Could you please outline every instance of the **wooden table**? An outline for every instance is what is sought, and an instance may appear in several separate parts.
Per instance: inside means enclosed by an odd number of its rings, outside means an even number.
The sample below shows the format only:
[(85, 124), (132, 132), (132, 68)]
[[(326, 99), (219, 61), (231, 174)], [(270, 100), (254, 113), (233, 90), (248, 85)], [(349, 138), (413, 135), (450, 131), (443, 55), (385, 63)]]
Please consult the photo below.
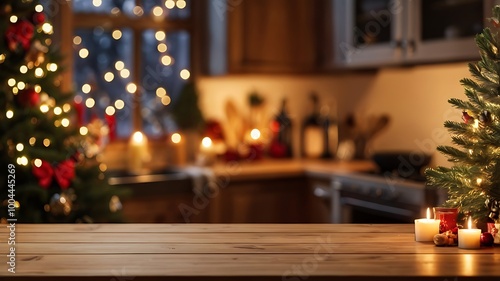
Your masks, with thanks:
[(0, 231), (2, 237), (0, 262), (1, 266), (0, 279), (17, 280), (104, 280), (108, 281), (137, 280), (367, 280), (408, 280), (425, 279), (455, 281), (468, 276), (490, 280), (494, 276), (500, 276), (500, 250), (496, 248), (485, 248), (474, 250), (465, 250), (454, 247), (437, 247), (430, 243), (414, 242), (413, 225), (292, 224), (90, 224), (40, 225), (18, 224), (15, 230), (16, 274), (8, 272), (7, 258), (9, 229), (3, 225)]

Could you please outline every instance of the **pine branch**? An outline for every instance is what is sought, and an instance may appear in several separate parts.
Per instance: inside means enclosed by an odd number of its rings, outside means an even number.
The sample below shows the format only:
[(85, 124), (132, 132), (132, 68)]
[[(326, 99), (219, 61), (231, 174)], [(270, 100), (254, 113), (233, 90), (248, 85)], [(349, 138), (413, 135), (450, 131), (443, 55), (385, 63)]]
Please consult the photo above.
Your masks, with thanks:
[(467, 124), (448, 120), (444, 122), (444, 127), (454, 134), (460, 135), (465, 134), (470, 132), (470, 125)]
[(448, 103), (452, 104), (455, 108), (462, 110), (468, 110), (475, 111), (478, 109), (470, 102), (464, 101), (460, 99), (456, 98), (452, 98), (448, 100)]
[(455, 148), (450, 146), (441, 145), (437, 147), (437, 150), (444, 154), (448, 156), (448, 160), (451, 162), (456, 162), (461, 161), (467, 158), (467, 153)]
[(472, 103), (477, 104), (475, 105), (481, 109), (484, 109), (486, 106), (483, 100), (477, 95), (475, 91), (473, 91), (466, 89), (465, 92), (465, 94), (469, 99)]
[(469, 63), (469, 70), (472, 76), (482, 83), (483, 86), (490, 87), (497, 87), (498, 83), (498, 77), (497, 75), (496, 79), (493, 77), (483, 76), (483, 74), (481, 68), (475, 63)]

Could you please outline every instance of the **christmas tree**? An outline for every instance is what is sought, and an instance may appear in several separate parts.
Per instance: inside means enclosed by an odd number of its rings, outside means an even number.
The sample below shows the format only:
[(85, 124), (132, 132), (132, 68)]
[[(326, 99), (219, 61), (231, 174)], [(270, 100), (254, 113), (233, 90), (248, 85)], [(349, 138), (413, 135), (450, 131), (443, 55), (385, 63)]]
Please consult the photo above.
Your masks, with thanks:
[(61, 92), (61, 57), (51, 39), (53, 28), (48, 21), (41, 4), (36, 0), (5, 0), (0, 3), (0, 165), (0, 177), (3, 182), (0, 186), (0, 199), (3, 204), (0, 213), (2, 221), (14, 218), (19, 222), (115, 222), (121, 220), (120, 203), (117, 190), (108, 185), (104, 172), (107, 168), (96, 160), (96, 154), (88, 153), (88, 148), (95, 139), (74, 124), (74, 110), (72, 106), (73, 94)]
[(472, 78), (465, 78), (460, 81), (464, 88), (467, 100), (453, 98), (448, 101), (454, 107), (463, 111), (462, 122), (446, 121), (444, 125), (451, 134), (453, 146), (440, 146), (436, 149), (446, 156), (449, 161), (453, 163), (451, 167), (439, 167), (426, 170), (428, 183), (434, 186), (446, 188), (448, 192), (448, 199), (444, 204), (450, 207), (457, 207), (462, 214), (468, 214), (476, 219), (481, 220), (487, 216), (494, 220), (499, 220), (500, 204), (500, 68), (500, 39), (497, 31), (500, 26), (500, 6), (494, 6), (493, 15), (489, 19), (493, 28), (486, 27), (481, 34), (476, 35), (476, 43), (479, 49), (480, 60), (469, 64), (469, 68)]

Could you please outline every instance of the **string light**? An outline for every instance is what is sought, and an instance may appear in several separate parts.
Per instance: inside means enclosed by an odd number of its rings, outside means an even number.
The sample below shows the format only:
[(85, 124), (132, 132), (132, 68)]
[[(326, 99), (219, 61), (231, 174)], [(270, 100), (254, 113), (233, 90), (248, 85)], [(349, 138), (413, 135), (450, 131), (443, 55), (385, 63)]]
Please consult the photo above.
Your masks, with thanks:
[(110, 82), (114, 79), (114, 74), (112, 72), (109, 72), (105, 73), (104, 77), (105, 81)]
[(91, 86), (89, 84), (86, 84), (82, 85), (82, 92), (86, 94), (88, 94), (91, 90)]
[(27, 73), (28, 69), (29, 68), (25, 65), (22, 65), (20, 68), (20, 73), (24, 74)]
[(95, 100), (93, 98), (89, 98), (85, 101), (85, 105), (89, 108), (93, 108), (95, 104)]
[(53, 26), (49, 23), (47, 22), (42, 25), (42, 31), (47, 34), (52, 34), (53, 32)]
[(142, 16), (144, 12), (142, 8), (139, 6), (135, 6), (133, 9), (133, 11), (134, 15), (138, 16)]
[(64, 117), (61, 121), (62, 126), (64, 127), (68, 127), (70, 123), (69, 119), (65, 118)]
[(84, 59), (88, 57), (89, 53), (88, 49), (84, 48), (83, 48), (79, 50), (79, 56)]
[(163, 9), (161, 7), (157, 6), (155, 6), (152, 11), (153, 15), (157, 17), (160, 17), (163, 13)]
[(130, 71), (127, 69), (122, 69), (120, 72), (120, 76), (125, 79), (129, 77), (130, 75)]
[(161, 60), (162, 64), (166, 66), (170, 65), (172, 62), (172, 58), (170, 56), (166, 55), (162, 57)]
[(34, 146), (36, 143), (36, 138), (35, 137), (31, 137), (29, 140), (29, 144), (32, 146)]
[(137, 90), (137, 86), (133, 83), (129, 83), (128, 85), (127, 83), (126, 89), (128, 92), (132, 94), (136, 92)]
[(27, 166), (29, 161), (28, 160), (26, 156), (22, 156), (17, 158), (17, 162), (18, 164), (23, 166)]
[(15, 94), (17, 94), (19, 90), (17, 87), (13, 87), (12, 92)]
[(105, 172), (107, 169), (107, 165), (103, 163), (100, 163), (99, 168), (101, 171), (101, 172)]
[(58, 65), (54, 63), (51, 63), (47, 64), (47, 70), (51, 71), (52, 72), (53, 72), (57, 71), (58, 67)]
[(21, 81), (17, 83), (17, 87), (20, 91), (21, 90), (25, 89), (26, 85), (24, 82)]
[(36, 68), (35, 71), (35, 75), (38, 79), (39, 78), (43, 77), (45, 73), (44, 72), (42, 68)]
[(93, 0), (92, 2), (93, 6), (98, 7), (100, 7), (102, 4), (102, 0)]
[(189, 70), (185, 69), (183, 69), (182, 71), (181, 69), (180, 76), (181, 78), (185, 80), (189, 79), (190, 75), (190, 74)]
[(162, 53), (167, 51), (168, 48), (166, 44), (164, 43), (160, 43), (159, 45), (158, 43), (157, 50)]
[(13, 78), (10, 78), (8, 81), (8, 85), (11, 87), (15, 86), (16, 82), (17, 81)]
[(105, 113), (110, 116), (114, 115), (116, 111), (114, 107), (113, 106), (109, 106), (105, 109)]
[(475, 129), (479, 128), (479, 120), (477, 119), (474, 120), (473, 128)]
[(119, 99), (117, 100), (116, 100), (114, 104), (116, 109), (118, 109), (119, 110), (124, 108), (125, 104), (123, 100)]
[(84, 136), (88, 134), (88, 128), (84, 126), (80, 127), (79, 131), (82, 136)]
[(476, 185), (481, 185), (482, 181), (482, 179), (481, 178), (477, 178), (476, 183), (478, 184)]
[(173, 9), (175, 6), (175, 2), (172, 0), (166, 0), (165, 3), (165, 7), (169, 9)]
[(70, 111), (71, 109), (71, 105), (67, 103), (66, 102), (63, 106), (63, 111), (66, 113)]
[(182, 0), (178, 0), (176, 4), (177, 8), (182, 9), (186, 7), (186, 1)]
[(166, 90), (162, 87), (158, 87), (160, 88), (157, 88), (156, 93), (157, 96), (161, 98), (165, 96), (167, 94)]
[(47, 113), (49, 110), (49, 106), (45, 104), (44, 104), (40, 106), (40, 111), (43, 113)]
[(6, 57), (5, 56), (4, 54), (0, 54), (0, 64), (4, 62)]
[(55, 128), (56, 127), (60, 127), (61, 125), (61, 120), (55, 120), (54, 123)]
[(169, 96), (165, 96), (161, 98), (161, 100), (162, 104), (166, 106), (170, 104), (171, 102), (171, 98)]
[(6, 113), (6, 117), (9, 119), (13, 118), (14, 114), (15, 113), (11, 110), (7, 110)]
[(14, 15), (13, 14), (10, 18), (10, 22), (12, 23), (16, 23), (18, 21), (18, 17)]
[(120, 61), (116, 61), (115, 64), (115, 69), (119, 71), (123, 69), (124, 69), (125, 65), (124, 62), (119, 60)]
[(22, 143), (18, 143), (16, 146), (16, 150), (20, 152), (24, 150), (24, 145)]
[(39, 166), (40, 168), (42, 164), (42, 160), (37, 158), (37, 159), (34, 160), (33, 163), (35, 166), (39, 168)]
[(176, 144), (180, 143), (182, 138), (181, 139), (181, 135), (178, 133), (174, 133), (173, 135), (172, 133), (171, 140), (172, 142)]
[(82, 42), (82, 38), (79, 36), (75, 36), (73, 39), (73, 44), (76, 45), (80, 45)]
[(122, 37), (122, 33), (121, 31), (117, 29), (118, 30), (114, 30), (112, 33), (112, 35), (113, 39), (118, 40)]
[(54, 110), (53, 109), (55, 115), (60, 115), (62, 113), (62, 109), (59, 107), (55, 107)]
[(165, 39), (166, 37), (166, 36), (165, 32), (161, 31), (157, 31), (155, 34), (155, 36), (156, 40), (161, 41)]
[(35, 7), (35, 11), (40, 13), (41, 12), (43, 11), (43, 6), (41, 4), (37, 4)]

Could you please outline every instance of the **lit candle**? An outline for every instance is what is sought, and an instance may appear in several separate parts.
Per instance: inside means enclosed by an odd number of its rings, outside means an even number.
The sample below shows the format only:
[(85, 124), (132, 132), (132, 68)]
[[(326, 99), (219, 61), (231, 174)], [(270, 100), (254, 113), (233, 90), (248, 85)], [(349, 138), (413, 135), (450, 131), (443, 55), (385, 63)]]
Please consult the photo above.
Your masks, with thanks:
[(464, 249), (475, 249), (480, 248), (480, 241), (481, 229), (472, 229), (472, 224), (471, 217), (469, 217), (468, 224), (468, 229), (459, 229), (458, 232), (458, 247)]
[(140, 132), (136, 131), (132, 136), (129, 143), (128, 150), (128, 167), (130, 172), (139, 174), (144, 172), (144, 164), (150, 160), (150, 156), (148, 150), (148, 146), (147, 137)]
[(415, 219), (415, 241), (423, 242), (432, 241), (434, 236), (439, 233), (439, 228), (440, 220), (436, 219), (430, 219), (430, 210), (431, 209), (427, 208), (427, 218), (417, 219)]
[(174, 133), (171, 137), (172, 148), (171, 155), (172, 153), (171, 161), (174, 165), (181, 166), (186, 165), (187, 153), (186, 155), (185, 141), (182, 136), (178, 133)]
[(204, 137), (202, 140), (200, 147), (200, 152), (198, 162), (203, 165), (210, 165), (214, 163), (216, 154), (213, 145), (213, 143), (210, 137)]

